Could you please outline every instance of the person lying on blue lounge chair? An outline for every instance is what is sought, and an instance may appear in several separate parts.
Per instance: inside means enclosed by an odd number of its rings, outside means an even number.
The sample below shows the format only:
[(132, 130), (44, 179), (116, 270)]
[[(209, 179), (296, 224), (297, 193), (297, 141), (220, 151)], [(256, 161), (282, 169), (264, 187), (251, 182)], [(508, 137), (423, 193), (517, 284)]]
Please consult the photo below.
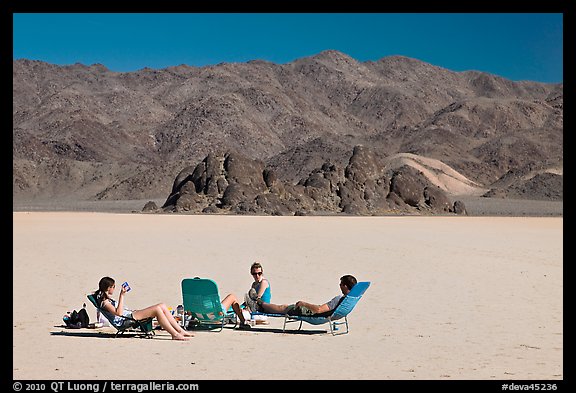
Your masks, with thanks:
[(311, 316), (319, 316), (326, 317), (331, 315), (333, 311), (356, 284), (357, 282), (356, 278), (351, 275), (345, 275), (340, 278), (340, 290), (342, 294), (336, 296), (327, 302), (322, 304), (313, 304), (301, 300), (293, 304), (285, 304), (281, 305), (268, 303), (263, 302), (261, 299), (246, 299), (250, 308), (254, 307), (257, 311), (272, 314), (302, 315)]
[(123, 303), (127, 288), (122, 286), (117, 302), (112, 298), (115, 288), (115, 280), (109, 277), (103, 277), (99, 282), (99, 289), (94, 292), (94, 297), (103, 313), (107, 313), (110, 320), (119, 325), (126, 323), (127, 319), (121, 317), (126, 316), (138, 320), (149, 318), (156, 318), (161, 327), (171, 335), (173, 340), (188, 340), (193, 334), (184, 330), (174, 318), (164, 303), (160, 303), (140, 310), (129, 310), (124, 307)]

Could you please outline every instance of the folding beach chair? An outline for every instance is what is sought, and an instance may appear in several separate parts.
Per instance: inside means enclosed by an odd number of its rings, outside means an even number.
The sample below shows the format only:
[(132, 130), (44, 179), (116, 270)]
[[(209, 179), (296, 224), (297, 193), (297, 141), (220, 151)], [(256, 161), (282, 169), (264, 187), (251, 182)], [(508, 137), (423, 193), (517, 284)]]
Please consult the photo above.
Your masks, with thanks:
[(181, 283), (182, 291), (184, 312), (190, 312), (194, 319), (190, 321), (197, 327), (205, 327), (209, 329), (219, 329), (220, 332), (226, 323), (234, 321), (234, 328), (237, 323), (236, 314), (231, 310), (224, 310), (222, 306), (217, 284), (213, 280), (204, 278), (195, 277), (191, 278), (183, 279)]
[[(347, 296), (342, 300), (331, 315), (326, 317), (320, 316), (292, 316), (285, 314), (281, 314), (258, 312), (253, 313), (253, 315), (265, 315), (271, 317), (280, 317), (284, 318), (283, 332), (286, 332), (286, 324), (292, 322), (301, 322), (297, 330), (301, 330), (303, 321), (313, 325), (320, 325), (328, 323), (330, 327), (330, 331), (333, 336), (337, 335), (346, 334), (349, 332), (349, 325), (347, 317), (354, 308), (370, 285), (370, 282), (358, 282), (351, 290)], [(341, 325), (345, 325), (345, 330), (338, 330)], [(340, 321), (343, 317), (344, 321)]]
[(141, 320), (137, 320), (129, 317), (123, 316), (119, 317), (131, 322), (127, 323), (123, 323), (121, 327), (119, 327), (114, 324), (114, 319), (110, 317), (108, 313), (103, 311), (101, 307), (99, 307), (93, 294), (89, 294), (87, 297), (91, 303), (95, 306), (98, 311), (107, 318), (111, 326), (115, 327), (117, 331), (114, 337), (118, 337), (126, 332), (134, 332), (147, 338), (152, 338), (155, 334), (152, 323), (153, 318), (149, 318)]

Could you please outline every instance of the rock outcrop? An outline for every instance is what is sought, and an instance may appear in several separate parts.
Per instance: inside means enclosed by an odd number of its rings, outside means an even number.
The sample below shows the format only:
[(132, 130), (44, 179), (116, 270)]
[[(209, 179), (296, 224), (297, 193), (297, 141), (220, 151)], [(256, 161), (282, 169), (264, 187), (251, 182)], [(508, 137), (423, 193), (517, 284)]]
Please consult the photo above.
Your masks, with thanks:
[(161, 209), (165, 212), (180, 212), (222, 214), (297, 215), (331, 214), (370, 215), (403, 214), (465, 214), (465, 208), (461, 202), (452, 204), (446, 193), (416, 169), (407, 165), (390, 169), (385, 165), (385, 161), (369, 148), (358, 145), (354, 148), (346, 168), (341, 168), (335, 164), (326, 162), (295, 184), (280, 180), (273, 169), (265, 167), (263, 161), (250, 159), (235, 151), (211, 153), (194, 167), (190, 166), (183, 169), (174, 180), (172, 190)]

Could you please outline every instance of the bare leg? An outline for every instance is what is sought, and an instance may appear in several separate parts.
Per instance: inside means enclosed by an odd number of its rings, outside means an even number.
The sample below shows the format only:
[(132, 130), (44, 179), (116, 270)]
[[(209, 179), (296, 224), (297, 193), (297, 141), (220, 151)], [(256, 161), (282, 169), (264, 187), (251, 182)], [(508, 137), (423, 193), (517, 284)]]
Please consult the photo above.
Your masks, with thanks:
[(288, 306), (289, 305), (283, 304), (285, 305), (280, 305), (268, 303), (263, 303), (260, 305), (265, 312), (270, 313), (274, 313), (283, 314), (285, 313)]
[[(188, 340), (185, 336), (176, 329), (174, 327), (169, 319), (162, 310), (161, 306), (158, 303), (157, 305), (151, 306), (141, 310), (137, 310), (133, 311), (133, 317), (136, 319), (143, 319), (152, 317), (156, 317), (161, 327), (165, 330), (171, 335), (173, 340)], [(173, 319), (171, 315), (169, 316)]]
[(194, 336), (192, 333), (188, 332), (182, 328), (180, 324), (177, 322), (168, 309), (168, 307), (163, 303), (158, 304), (158, 305), (172, 326), (177, 331), (181, 334), (185, 336), (190, 337)]
[(239, 303), (237, 299), (234, 294), (229, 294), (221, 301), (222, 307), (226, 310), (231, 307), (240, 320), (240, 324), (245, 324), (245, 319), (242, 313)]

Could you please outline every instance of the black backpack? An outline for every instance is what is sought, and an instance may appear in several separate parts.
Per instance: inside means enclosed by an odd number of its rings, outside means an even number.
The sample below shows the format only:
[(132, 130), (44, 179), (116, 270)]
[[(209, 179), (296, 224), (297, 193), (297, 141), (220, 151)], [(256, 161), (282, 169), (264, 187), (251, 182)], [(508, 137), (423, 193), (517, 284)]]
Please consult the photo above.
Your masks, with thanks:
[(87, 328), (89, 325), (89, 316), (85, 308), (87, 304), (84, 304), (83, 308), (78, 311), (74, 310), (66, 315), (63, 319), (66, 324), (67, 328)]

